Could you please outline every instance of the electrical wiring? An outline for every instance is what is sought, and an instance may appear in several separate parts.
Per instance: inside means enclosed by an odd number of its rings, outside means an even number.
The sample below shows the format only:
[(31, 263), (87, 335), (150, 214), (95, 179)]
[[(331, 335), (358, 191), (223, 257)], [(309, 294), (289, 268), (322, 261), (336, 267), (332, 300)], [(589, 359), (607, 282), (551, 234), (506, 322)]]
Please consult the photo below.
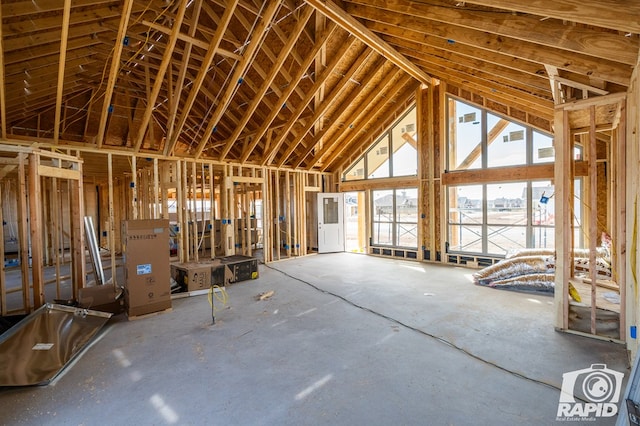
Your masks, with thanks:
[[(487, 365), (495, 368), (521, 379), (559, 391), (561, 391), (560, 387), (554, 384), (530, 377), (524, 374), (500, 365), (495, 362), (486, 359), (468, 350), (457, 345), (451, 341), (416, 327), (410, 325), (395, 318), (389, 316), (367, 307), (358, 304), (341, 295), (321, 288), (316, 285), (269, 265), (265, 263), (264, 266), (280, 273), (287, 277), (304, 284), (322, 293), (330, 295), (339, 299), (352, 306), (394, 323), (404, 328), (433, 339), (450, 347), (466, 355)], [(583, 402), (589, 402), (577, 397), (575, 397)]]
[(215, 313), (217, 310), (216, 305), (214, 302), (214, 298), (218, 302), (224, 307), (228, 304), (228, 294), (225, 288), (217, 285), (211, 285), (208, 294), (208, 301), (211, 307), (212, 324), (215, 324)]

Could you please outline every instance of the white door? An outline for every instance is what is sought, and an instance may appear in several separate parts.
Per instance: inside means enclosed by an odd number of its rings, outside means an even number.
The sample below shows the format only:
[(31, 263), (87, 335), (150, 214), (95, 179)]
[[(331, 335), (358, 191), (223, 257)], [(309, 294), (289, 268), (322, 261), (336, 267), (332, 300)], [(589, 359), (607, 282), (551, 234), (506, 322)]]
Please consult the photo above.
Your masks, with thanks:
[(342, 193), (318, 193), (318, 253), (340, 252), (344, 251), (344, 226), (343, 222), (344, 196)]

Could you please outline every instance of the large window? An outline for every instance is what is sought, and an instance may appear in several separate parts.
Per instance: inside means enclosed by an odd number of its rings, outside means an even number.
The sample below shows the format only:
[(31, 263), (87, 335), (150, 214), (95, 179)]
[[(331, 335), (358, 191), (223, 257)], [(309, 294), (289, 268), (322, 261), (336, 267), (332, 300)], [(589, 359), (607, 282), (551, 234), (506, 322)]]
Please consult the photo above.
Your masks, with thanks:
[(402, 188), (404, 189), (378, 190), (372, 191), (372, 245), (378, 245), (409, 248), (417, 248), (418, 224), (418, 188)]
[(346, 181), (404, 176), (417, 176), (417, 141), (416, 108), (412, 107), (387, 131), (381, 135), (365, 153), (359, 158), (344, 172), (342, 180)]
[[(513, 181), (510, 167), (535, 169), (536, 165), (553, 162), (555, 157), (552, 137), (532, 128), (449, 97), (448, 102), (449, 118), (447, 152), (448, 170), (463, 173), (463, 177), (454, 185), (449, 185), (447, 189), (448, 221), (448, 251), (454, 253), (467, 253), (491, 255), (504, 255), (510, 251), (522, 248), (554, 248), (554, 187), (549, 178)], [(484, 172), (503, 177), (490, 183), (472, 184)], [(581, 204), (578, 199), (574, 208), (576, 220), (581, 217)], [(576, 194), (580, 194), (580, 180), (575, 181)], [(575, 153), (576, 160), (582, 157), (578, 147)], [(475, 170), (465, 176), (464, 170)], [(461, 183), (466, 179), (470, 184)]]

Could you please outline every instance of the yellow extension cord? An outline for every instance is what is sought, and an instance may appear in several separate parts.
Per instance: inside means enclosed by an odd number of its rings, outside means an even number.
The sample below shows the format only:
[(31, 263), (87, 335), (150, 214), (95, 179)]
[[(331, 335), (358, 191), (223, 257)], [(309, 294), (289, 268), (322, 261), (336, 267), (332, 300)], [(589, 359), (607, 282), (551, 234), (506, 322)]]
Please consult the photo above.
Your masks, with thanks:
[(214, 301), (214, 299), (222, 304), (223, 307), (227, 305), (228, 301), (228, 294), (224, 288), (217, 285), (212, 285), (209, 290), (208, 295), (208, 301), (211, 307), (212, 320), (215, 324), (215, 317), (216, 307)]

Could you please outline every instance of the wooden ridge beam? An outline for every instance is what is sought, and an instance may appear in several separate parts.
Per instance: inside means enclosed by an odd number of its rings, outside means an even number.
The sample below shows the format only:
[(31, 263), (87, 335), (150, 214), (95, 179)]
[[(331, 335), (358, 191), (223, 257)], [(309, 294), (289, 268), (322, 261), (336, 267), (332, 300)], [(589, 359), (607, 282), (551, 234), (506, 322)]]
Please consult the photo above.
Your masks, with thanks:
[(330, 19), (347, 31), (348, 31), (361, 40), (361, 41), (375, 50), (381, 55), (387, 58), (414, 78), (424, 84), (431, 84), (431, 77), (425, 73), (425, 72), (399, 53), (360, 22), (331, 0), (305, 0), (305, 2), (311, 5)]
[(254, 30), (251, 37), (251, 41), (246, 48), (242, 55), (243, 59), (236, 66), (227, 86), (219, 100), (214, 112), (210, 118), (204, 117), (207, 122), (207, 126), (197, 147), (195, 154), (195, 159), (199, 158), (218, 123), (227, 110), (230, 103), (246, 71), (251, 64), (267, 33), (267, 29), (276, 14), (281, 2), (274, 0), (269, 0), (268, 5), (265, 9), (261, 18)]

